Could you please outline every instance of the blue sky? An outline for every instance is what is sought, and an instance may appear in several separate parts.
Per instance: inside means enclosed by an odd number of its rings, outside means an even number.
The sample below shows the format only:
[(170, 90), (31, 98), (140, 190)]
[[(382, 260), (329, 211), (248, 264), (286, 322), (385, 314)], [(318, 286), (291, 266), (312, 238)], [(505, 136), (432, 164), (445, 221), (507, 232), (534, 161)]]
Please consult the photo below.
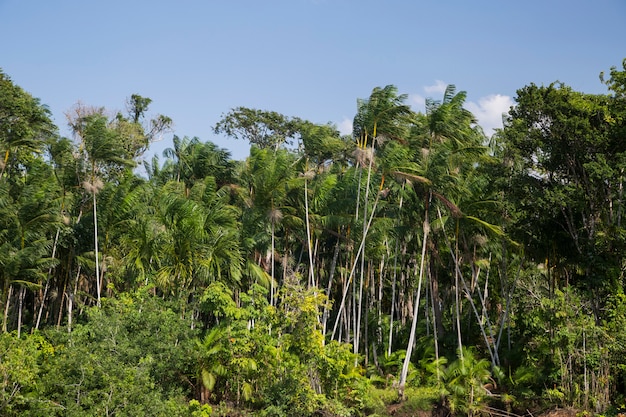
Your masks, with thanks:
[[(158, 0), (0, 0), (0, 67), (14, 82), (48, 105), (62, 134), (69, 135), (64, 115), (77, 101), (115, 111), (124, 110), (126, 98), (135, 93), (153, 99), (148, 115), (164, 114), (174, 119), (174, 134), (209, 140), (230, 151), (236, 160), (248, 156), (249, 144), (213, 135), (212, 126), (231, 108), (241, 106), (270, 110), (320, 123), (333, 122), (346, 133), (356, 110), (356, 98), (367, 98), (374, 87), (392, 84), (409, 96), (408, 102), (421, 111), (424, 97), (440, 99), (446, 83), (468, 92), (467, 108), (473, 111), (487, 131), (498, 125), (502, 114), (513, 102), (516, 90), (532, 82), (542, 86), (558, 80), (577, 90), (592, 93), (606, 93), (597, 75), (619, 65), (626, 56), (626, 0), (528, 0), (524, 1), (492, 0), (203, 0), (162, 1)], [(151, 147), (151, 153), (159, 154), (171, 144), (172, 132)]]

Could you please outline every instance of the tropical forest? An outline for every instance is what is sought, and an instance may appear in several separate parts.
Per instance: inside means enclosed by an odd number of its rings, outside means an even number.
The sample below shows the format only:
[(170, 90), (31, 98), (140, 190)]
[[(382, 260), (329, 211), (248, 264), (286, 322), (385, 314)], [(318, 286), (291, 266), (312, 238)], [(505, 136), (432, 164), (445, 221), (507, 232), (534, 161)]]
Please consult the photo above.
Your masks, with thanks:
[[(321, 124), (270, 110), (242, 107), (226, 109), (211, 132), (251, 148), (245, 160), (234, 160), (229, 151), (198, 137), (177, 137), (169, 116), (150, 114), (151, 99), (131, 92), (120, 100), (121, 112), (81, 102), (67, 110), (63, 136), (43, 98), (18, 86), (6, 72), (0, 74), (0, 416), (263, 416), (267, 417), (436, 416), (615, 416), (626, 411), (626, 59), (621, 65), (597, 71), (604, 94), (581, 93), (562, 83), (520, 86), (509, 111), (502, 115), (503, 127), (488, 136), (465, 106), (466, 92), (448, 84), (443, 96), (426, 99), (425, 111), (414, 111), (394, 84), (374, 87), (355, 100), (352, 135), (342, 135), (333, 123)], [(151, 155), (150, 145), (166, 136), (173, 146)]]

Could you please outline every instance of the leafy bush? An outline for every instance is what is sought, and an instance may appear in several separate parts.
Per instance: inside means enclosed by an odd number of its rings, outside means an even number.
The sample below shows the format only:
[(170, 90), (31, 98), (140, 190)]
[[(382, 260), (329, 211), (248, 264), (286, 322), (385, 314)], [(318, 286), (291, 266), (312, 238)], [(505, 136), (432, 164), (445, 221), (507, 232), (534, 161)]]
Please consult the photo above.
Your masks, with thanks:
[(72, 332), (48, 330), (45, 334), (55, 347), (54, 354), (43, 363), (39, 375), (41, 383), (40, 395), (59, 406), (53, 415), (96, 416), (114, 413), (118, 416), (186, 416), (190, 412), (186, 398), (191, 397), (193, 385), (189, 382), (196, 362), (194, 358), (192, 342), (196, 332), (161, 300), (145, 294), (126, 294), (115, 300), (104, 300), (103, 307), (88, 309), (88, 322), (76, 326)]

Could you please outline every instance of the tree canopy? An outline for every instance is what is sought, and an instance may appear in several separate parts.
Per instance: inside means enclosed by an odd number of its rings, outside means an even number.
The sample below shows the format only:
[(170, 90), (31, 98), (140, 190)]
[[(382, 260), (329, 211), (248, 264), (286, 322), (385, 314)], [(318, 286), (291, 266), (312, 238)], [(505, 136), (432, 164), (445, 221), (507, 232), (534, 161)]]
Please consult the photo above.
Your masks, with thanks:
[[(626, 335), (624, 184), (626, 164), (626, 60), (599, 77), (607, 94), (586, 94), (561, 83), (521, 86), (500, 130), (488, 138), (465, 105), (466, 93), (449, 84), (442, 97), (427, 98), (425, 113), (414, 111), (394, 85), (373, 88), (368, 96), (356, 100), (353, 133), (342, 137), (335, 125), (239, 106), (222, 115), (213, 132), (250, 142), (250, 154), (244, 161), (233, 160), (229, 151), (198, 137), (172, 137), (172, 146), (148, 163), (142, 159), (150, 144), (171, 130), (172, 120), (166, 116), (147, 117), (152, 100), (134, 93), (126, 102), (126, 114), (80, 103), (67, 112), (72, 138), (60, 137), (47, 108), (0, 71), (0, 305), (3, 316), (0, 340), (0, 415), (13, 416), (71, 415), (82, 416), (362, 416), (421, 415), (419, 410), (452, 415), (536, 415), (553, 407), (571, 407), (586, 415), (616, 415), (624, 410), (626, 379)], [(148, 175), (139, 175), (134, 168), (143, 163)]]

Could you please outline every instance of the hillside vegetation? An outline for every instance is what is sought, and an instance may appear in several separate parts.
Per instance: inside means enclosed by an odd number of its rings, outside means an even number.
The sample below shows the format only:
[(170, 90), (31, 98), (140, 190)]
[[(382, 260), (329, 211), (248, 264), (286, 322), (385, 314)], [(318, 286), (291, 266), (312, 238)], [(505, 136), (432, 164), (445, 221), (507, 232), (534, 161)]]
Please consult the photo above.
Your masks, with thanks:
[(626, 226), (624, 192), (626, 161), (626, 61), (600, 77), (608, 93), (597, 95), (580, 92), (560, 83), (520, 87), (502, 128), (488, 138), (464, 105), (466, 93), (449, 84), (442, 98), (428, 98), (424, 114), (413, 111), (393, 85), (374, 88), (369, 97), (357, 99), (352, 135), (341, 136), (336, 127), (264, 110), (241, 107), (227, 111), (213, 131), (252, 146), (248, 157), (240, 162), (210, 141), (173, 135), (173, 146), (148, 162), (144, 156), (153, 140), (171, 132), (172, 120), (163, 115), (149, 116), (150, 98), (131, 94), (124, 114), (80, 104), (66, 112), (72, 138), (61, 137), (46, 107), (0, 71), (0, 412), (4, 416), (285, 416), (534, 415), (560, 406), (591, 414), (615, 415), (626, 408)]

